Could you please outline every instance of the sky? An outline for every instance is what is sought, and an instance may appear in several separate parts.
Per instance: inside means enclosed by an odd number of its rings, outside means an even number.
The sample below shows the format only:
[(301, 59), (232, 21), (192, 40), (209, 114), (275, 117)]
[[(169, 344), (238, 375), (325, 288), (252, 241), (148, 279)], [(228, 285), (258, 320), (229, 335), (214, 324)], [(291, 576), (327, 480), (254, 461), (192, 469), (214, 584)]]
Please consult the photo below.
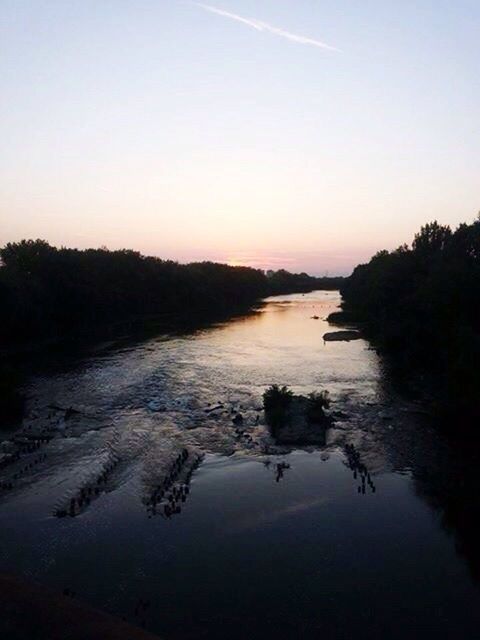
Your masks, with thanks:
[(183, 262), (208, 259), (263, 268), (284, 268), (316, 274), (346, 274), (378, 250), (409, 242), (423, 223), (435, 219), (453, 226), (475, 218), (480, 208), (480, 0), (213, 0), (202, 3), (185, 0), (0, 0), (0, 245), (25, 238), (42, 238), (57, 246), (127, 248)]

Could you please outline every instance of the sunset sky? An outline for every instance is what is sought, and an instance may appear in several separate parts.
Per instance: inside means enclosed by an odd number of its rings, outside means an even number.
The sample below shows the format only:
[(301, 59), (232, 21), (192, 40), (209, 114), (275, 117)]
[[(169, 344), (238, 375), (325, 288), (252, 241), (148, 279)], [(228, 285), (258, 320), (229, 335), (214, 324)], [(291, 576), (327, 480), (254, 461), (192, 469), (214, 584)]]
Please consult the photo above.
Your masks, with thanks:
[(185, 0), (2, 0), (0, 7), (0, 243), (39, 236), (56, 245), (126, 247), (181, 261), (205, 259), (323, 274), (346, 273), (377, 250), (408, 242), (422, 223), (434, 219), (453, 225), (474, 219), (480, 207), (480, 0), (214, 0), (202, 4)]

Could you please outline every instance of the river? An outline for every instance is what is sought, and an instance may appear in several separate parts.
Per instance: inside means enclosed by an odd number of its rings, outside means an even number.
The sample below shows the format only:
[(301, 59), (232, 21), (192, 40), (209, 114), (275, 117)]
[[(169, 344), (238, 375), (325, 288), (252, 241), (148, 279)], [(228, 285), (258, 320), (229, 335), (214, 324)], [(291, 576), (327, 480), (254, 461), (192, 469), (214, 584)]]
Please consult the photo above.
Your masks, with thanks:
[[(479, 559), (477, 550), (479, 502), (475, 452), (454, 447), (425, 414), (422, 405), (396, 392), (377, 353), (363, 340), (323, 343), (322, 334), (333, 329), (324, 318), (340, 304), (337, 291), (271, 297), (255, 312), (185, 335), (162, 335), (142, 340), (125, 339), (98, 345), (82, 357), (32, 377), (27, 385), (27, 410), (20, 433), (45, 436), (45, 441), (0, 470), (0, 572), (17, 574), (58, 589), (73, 589), (80, 598), (170, 639), (211, 638), (478, 638), (480, 631)], [(289, 386), (297, 393), (328, 390), (336, 418), (324, 447), (296, 449), (275, 446), (263, 424), (262, 393), (272, 383)], [(244, 416), (241, 426), (232, 423), (237, 412)], [(166, 473), (171, 475), (168, 487), (162, 489)], [(150, 604), (139, 612), (139, 598)]]

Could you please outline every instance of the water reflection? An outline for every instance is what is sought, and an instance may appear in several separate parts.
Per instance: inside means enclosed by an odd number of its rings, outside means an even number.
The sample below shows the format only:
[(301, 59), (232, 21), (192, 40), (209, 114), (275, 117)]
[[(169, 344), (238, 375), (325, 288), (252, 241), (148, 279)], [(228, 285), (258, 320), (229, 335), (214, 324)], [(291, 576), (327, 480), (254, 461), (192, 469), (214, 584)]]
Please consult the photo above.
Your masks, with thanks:
[(354, 480), (361, 480), (356, 491), (365, 495), (367, 487), (367, 485), (372, 493), (376, 493), (376, 487), (368, 470), (365, 464), (361, 461), (361, 457), (353, 444), (349, 444), (347, 443), (344, 448), (347, 466), (352, 470)]
[(460, 444), (446, 440), (435, 450), (433, 463), (428, 465), (416, 464), (412, 472), (417, 494), (428, 503), (437, 514), (442, 525), (454, 537), (456, 551), (467, 561), (471, 576), (478, 585), (480, 581), (480, 548), (479, 544), (480, 534), (480, 480), (478, 470), (480, 466), (480, 458), (478, 454), (478, 443), (468, 442)]
[[(331, 328), (323, 319), (339, 304), (336, 292), (318, 292), (270, 300), (256, 313), (192, 333), (109, 344), (79, 360), (34, 377), (29, 388), (27, 414), (20, 431), (3, 444), (0, 493), (0, 570), (24, 574), (58, 587), (68, 586), (91, 602), (128, 617), (141, 599), (152, 603), (148, 612), (148, 627), (171, 638), (224, 637), (227, 626), (229, 637), (329, 637), (410, 638), (420, 623), (423, 637), (476, 637), (479, 597), (444, 529), (452, 533), (475, 578), (479, 579), (477, 454), (472, 446), (465, 451), (447, 441), (423, 414), (419, 404), (398, 394), (392, 387), (377, 356), (364, 341), (323, 344), (322, 335)], [(275, 444), (263, 423), (262, 392), (269, 384), (289, 385), (296, 393), (329, 390), (336, 423), (327, 433), (325, 446), (296, 449)]]

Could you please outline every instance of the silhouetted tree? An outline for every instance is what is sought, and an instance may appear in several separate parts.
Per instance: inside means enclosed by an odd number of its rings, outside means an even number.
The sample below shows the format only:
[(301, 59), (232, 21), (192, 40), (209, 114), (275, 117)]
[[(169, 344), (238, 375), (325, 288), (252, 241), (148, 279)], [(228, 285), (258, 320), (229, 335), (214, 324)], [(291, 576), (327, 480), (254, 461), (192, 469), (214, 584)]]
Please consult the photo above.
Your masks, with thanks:
[[(156, 316), (168, 313), (200, 313), (210, 315), (224, 314), (250, 305), (260, 298), (275, 293), (286, 293), (311, 290), (322, 287), (320, 280), (304, 274), (290, 274), (285, 271), (277, 272), (269, 279), (262, 270), (205, 262), (182, 265), (172, 261), (144, 256), (137, 252), (128, 250), (109, 251), (105, 248), (81, 250), (53, 247), (43, 240), (24, 240), (18, 243), (9, 243), (0, 250), (0, 343), (14, 340), (21, 341), (60, 336), (82, 327), (94, 327), (105, 324), (148, 315)], [(329, 287), (333, 283), (326, 281), (322, 285)]]
[(480, 387), (480, 253), (480, 219), (470, 224), (462, 224), (452, 233), (451, 229), (436, 222), (425, 225), (415, 237), (411, 249), (404, 246), (392, 252), (384, 251), (378, 253), (366, 264), (358, 266), (342, 286), (343, 306), (349, 317), (364, 323), (366, 331), (403, 371), (416, 378), (430, 381), (430, 388), (437, 398), (439, 406), (446, 415), (480, 416), (480, 403), (477, 398)]

